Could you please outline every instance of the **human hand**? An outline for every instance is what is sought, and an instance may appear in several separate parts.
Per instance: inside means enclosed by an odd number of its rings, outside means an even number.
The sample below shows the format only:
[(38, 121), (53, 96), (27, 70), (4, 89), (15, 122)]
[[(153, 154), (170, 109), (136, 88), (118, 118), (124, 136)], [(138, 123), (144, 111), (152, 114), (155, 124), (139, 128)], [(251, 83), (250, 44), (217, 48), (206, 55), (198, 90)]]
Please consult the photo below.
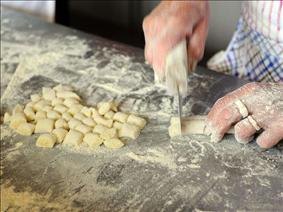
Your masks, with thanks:
[[(155, 72), (160, 79), (164, 79), (164, 69), (166, 57), (170, 50), (183, 39), (187, 39), (189, 61), (199, 61), (203, 56), (208, 29), (209, 6), (207, 1), (163, 1), (143, 20), (143, 27), (145, 39), (145, 57), (148, 63), (151, 64)], [(193, 69), (196, 64), (187, 64)]]
[[(211, 135), (211, 140), (217, 142), (221, 140), (226, 132), (235, 124), (235, 137), (238, 142), (247, 143), (253, 139), (253, 135), (260, 129), (264, 130), (258, 137), (256, 141), (261, 148), (270, 148), (280, 142), (283, 137), (283, 84), (269, 83), (249, 83), (219, 99), (212, 108), (207, 117), (208, 131)], [(248, 117), (242, 117), (248, 115)]]

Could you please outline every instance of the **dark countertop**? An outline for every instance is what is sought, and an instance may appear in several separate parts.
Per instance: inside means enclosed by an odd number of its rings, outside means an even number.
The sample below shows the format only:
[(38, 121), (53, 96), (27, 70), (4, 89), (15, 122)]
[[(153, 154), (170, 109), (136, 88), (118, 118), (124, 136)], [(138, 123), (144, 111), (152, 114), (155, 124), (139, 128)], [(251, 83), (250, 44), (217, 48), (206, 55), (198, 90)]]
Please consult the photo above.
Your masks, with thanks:
[[(54, 210), (105, 211), (231, 211), (239, 210), (264, 211), (283, 211), (283, 144), (267, 151), (261, 151), (254, 142), (247, 145), (238, 144), (232, 136), (228, 136), (219, 144), (211, 144), (206, 136), (194, 135), (170, 140), (167, 132), (170, 116), (176, 114), (173, 98), (169, 96), (163, 88), (154, 85), (152, 69), (144, 63), (142, 50), (57, 25), (44, 22), (32, 17), (3, 7), (1, 21), (1, 102), (2, 112), (21, 102), (27, 102), (30, 94), (40, 91), (41, 87), (64, 83), (72, 85), (89, 105), (102, 100), (115, 99), (121, 101), (121, 110), (136, 112), (146, 117), (149, 122), (139, 138), (121, 149), (113, 151), (102, 147), (95, 151), (83, 148), (74, 149), (58, 146), (52, 149), (36, 148), (34, 142), (37, 136), (25, 137), (14, 134), (6, 125), (1, 125), (1, 175), (2, 209), (21, 209), (27, 211), (38, 209), (43, 211)], [(198, 67), (198, 71), (189, 78), (189, 91), (184, 103), (184, 113), (188, 115), (193, 114), (205, 114), (217, 99), (245, 82)]]

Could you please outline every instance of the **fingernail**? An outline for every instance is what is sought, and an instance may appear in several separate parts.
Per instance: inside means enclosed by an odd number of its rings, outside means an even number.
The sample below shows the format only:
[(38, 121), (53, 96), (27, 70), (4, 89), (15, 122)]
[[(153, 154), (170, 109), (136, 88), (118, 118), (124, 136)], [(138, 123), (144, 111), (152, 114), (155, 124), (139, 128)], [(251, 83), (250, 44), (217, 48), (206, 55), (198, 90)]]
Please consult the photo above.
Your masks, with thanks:
[(211, 142), (215, 143), (219, 143), (222, 139), (222, 138), (219, 134), (215, 133), (212, 133), (211, 136)]
[(235, 133), (235, 138), (237, 141), (238, 142), (242, 144), (246, 144), (253, 140), (254, 136), (253, 136), (246, 138), (239, 138)]

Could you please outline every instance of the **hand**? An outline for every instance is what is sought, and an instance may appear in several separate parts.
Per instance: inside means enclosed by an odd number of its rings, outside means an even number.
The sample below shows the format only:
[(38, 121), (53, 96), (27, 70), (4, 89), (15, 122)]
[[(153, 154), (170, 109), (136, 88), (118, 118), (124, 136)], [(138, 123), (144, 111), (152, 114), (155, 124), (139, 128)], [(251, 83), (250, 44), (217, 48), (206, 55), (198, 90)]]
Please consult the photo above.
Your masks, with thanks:
[[(199, 61), (202, 57), (204, 52), (205, 42), (208, 31), (208, 27), (209, 7), (207, 1), (163, 1), (143, 20), (143, 27), (145, 38), (145, 57), (148, 63), (152, 65), (155, 72), (162, 79), (164, 76), (164, 68), (166, 56), (172, 48), (182, 40), (187, 38), (189, 61)], [(188, 66), (194, 67), (193, 63)]]
[(235, 137), (238, 142), (247, 143), (253, 139), (253, 136), (257, 131), (254, 126), (248, 118), (243, 119), (238, 107), (235, 103), (235, 100), (239, 99), (245, 106), (249, 114), (256, 123), (263, 131), (258, 137), (256, 141), (261, 148), (270, 148), (280, 142), (283, 137), (283, 84), (267, 83), (249, 83), (218, 100), (214, 105), (208, 115), (207, 119), (209, 132), (211, 133), (211, 140), (217, 142), (221, 140), (226, 132), (235, 124)]

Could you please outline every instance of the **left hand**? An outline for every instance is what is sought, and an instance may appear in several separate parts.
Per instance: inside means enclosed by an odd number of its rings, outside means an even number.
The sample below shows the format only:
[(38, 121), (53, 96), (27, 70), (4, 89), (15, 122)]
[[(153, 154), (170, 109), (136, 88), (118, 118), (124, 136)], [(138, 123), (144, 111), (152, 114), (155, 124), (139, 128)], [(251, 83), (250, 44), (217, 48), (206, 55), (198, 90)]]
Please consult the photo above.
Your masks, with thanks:
[(242, 115), (239, 111), (238, 107), (234, 102), (238, 99), (243, 103), (248, 111), (248, 113), (256, 123), (263, 131), (258, 137), (256, 141), (261, 148), (270, 148), (280, 142), (283, 137), (283, 84), (269, 83), (248, 83), (242, 87), (228, 94), (216, 102), (209, 113), (207, 119), (208, 128), (211, 135), (211, 141), (217, 142), (221, 140), (226, 132), (235, 124), (235, 137), (238, 142), (247, 143), (253, 139), (253, 136), (257, 131), (254, 126), (248, 118), (243, 119)]

